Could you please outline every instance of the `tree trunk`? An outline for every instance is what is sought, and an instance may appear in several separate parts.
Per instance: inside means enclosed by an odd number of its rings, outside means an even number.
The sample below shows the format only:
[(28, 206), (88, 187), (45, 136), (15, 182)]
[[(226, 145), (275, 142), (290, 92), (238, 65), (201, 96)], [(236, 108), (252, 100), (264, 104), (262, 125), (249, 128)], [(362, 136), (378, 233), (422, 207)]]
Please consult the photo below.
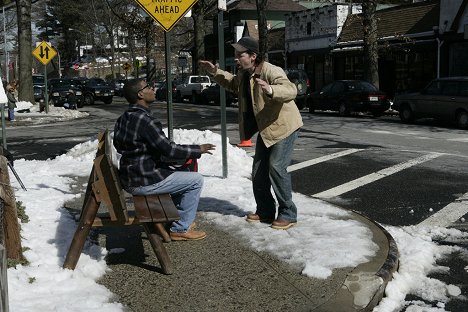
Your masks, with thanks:
[(204, 7), (204, 1), (200, 0), (192, 7), (192, 16), (194, 24), (194, 47), (192, 57), (192, 74), (202, 74), (199, 70), (198, 64), (199, 60), (203, 60), (205, 58), (205, 54), (204, 39), (206, 32), (203, 7)]
[(32, 43), (31, 20), (31, 0), (17, 0), (16, 3), (17, 9), (18, 31), (19, 53), (19, 100), (24, 101), (28, 101), (35, 104), (33, 91), (32, 72)]
[(363, 40), (364, 58), (364, 79), (373, 84), (379, 89), (378, 59), (378, 45), (377, 38), (378, 40), (377, 29), (377, 21), (375, 17), (376, 6), (377, 4), (375, 0), (365, 0), (362, 2), (363, 22), (363, 32), (364, 36)]
[(22, 259), (22, 253), (20, 231), (18, 220), (16, 205), (16, 201), (13, 189), (11, 188), (8, 170), (7, 160), (4, 156), (0, 156), (0, 197), (3, 202), (3, 219), (0, 217), (3, 223), (4, 233), (5, 248), (7, 252), (7, 257), (11, 259), (20, 260)]
[(259, 52), (261, 59), (267, 59), (268, 45), (268, 33), (267, 22), (265, 12), (267, 6), (268, 0), (256, 0), (257, 12), (258, 19), (259, 47)]

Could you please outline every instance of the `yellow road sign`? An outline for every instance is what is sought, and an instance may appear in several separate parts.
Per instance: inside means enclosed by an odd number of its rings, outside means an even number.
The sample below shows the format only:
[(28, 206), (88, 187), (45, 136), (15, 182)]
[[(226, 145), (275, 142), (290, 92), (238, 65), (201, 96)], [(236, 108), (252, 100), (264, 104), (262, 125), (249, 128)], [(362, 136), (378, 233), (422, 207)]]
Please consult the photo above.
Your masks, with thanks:
[(122, 67), (124, 70), (125, 71), (129, 71), (131, 69), (131, 65), (128, 63), (126, 63), (122, 65)]
[(149, 15), (159, 23), (166, 32), (170, 31), (173, 27), (192, 7), (198, 0), (135, 0)]
[(47, 42), (43, 41), (33, 50), (32, 54), (39, 60), (39, 61), (45, 65), (47, 65), (57, 54), (57, 53)]

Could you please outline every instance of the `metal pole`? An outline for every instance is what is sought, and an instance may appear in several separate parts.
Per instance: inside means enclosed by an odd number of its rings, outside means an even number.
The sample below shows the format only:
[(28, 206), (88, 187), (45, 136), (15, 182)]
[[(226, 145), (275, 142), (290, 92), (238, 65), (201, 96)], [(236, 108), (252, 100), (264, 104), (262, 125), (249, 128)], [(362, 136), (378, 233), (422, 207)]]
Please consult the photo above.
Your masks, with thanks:
[[(227, 149), (227, 137), (226, 114), (226, 97), (224, 88), (220, 88), (220, 95), (221, 117), (221, 126), (222, 148), (222, 156), (223, 174), (223, 178), (227, 178), (228, 174)], [(218, 56), (219, 62), (219, 66), (222, 70), (225, 68), (224, 43), (224, 32), (223, 11), (219, 9), (218, 14), (218, 43), (219, 51)]]
[[(0, 311), (4, 312), (8, 312), (9, 310), (8, 299), (8, 292), (7, 271), (7, 254), (6, 250), (2, 244), (2, 242), (0, 242)], [(1, 231), (2, 230), (4, 228), (0, 227)], [(1, 220), (1, 215), (0, 217), (0, 222)], [(3, 211), (0, 211), (1, 212), (3, 213)]]
[(170, 37), (170, 33), (165, 31), (165, 54), (166, 76), (166, 82), (167, 88), (166, 92), (167, 106), (168, 130), (168, 137), (171, 141), (173, 137), (173, 117), (172, 94), (172, 81), (171, 72)]
[(2, 126), (2, 144), (4, 149), (7, 149), (6, 134), (5, 114), (5, 103), (0, 103), (0, 110)]
[(44, 71), (45, 89), (44, 97), (45, 103), (45, 111), (47, 115), (49, 111), (48, 88), (47, 81), (47, 65), (44, 65)]
[(5, 9), (4, 7), (2, 8), (3, 12), (3, 21), (4, 39), (4, 44), (5, 62), (5, 72), (6, 82), (9, 82), (9, 69), (8, 65), (7, 48), (7, 43), (6, 28)]

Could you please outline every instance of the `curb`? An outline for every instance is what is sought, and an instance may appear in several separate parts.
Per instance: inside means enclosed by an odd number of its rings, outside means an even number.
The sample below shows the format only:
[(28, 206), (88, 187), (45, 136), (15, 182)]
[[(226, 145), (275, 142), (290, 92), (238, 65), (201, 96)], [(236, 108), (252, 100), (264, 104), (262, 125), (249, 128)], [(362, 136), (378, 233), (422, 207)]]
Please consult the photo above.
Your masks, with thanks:
[(355, 211), (351, 211), (355, 216), (357, 220), (367, 224), (373, 235), (373, 241), (380, 247), (377, 253), (369, 262), (358, 265), (354, 270), (350, 272), (340, 288), (330, 300), (313, 310), (315, 312), (347, 312), (358, 311), (363, 312), (372, 311), (374, 307), (378, 304), (383, 297), (385, 289), (388, 283), (392, 279), (393, 273), (398, 269), (399, 259), (398, 261), (399, 253), (396, 243), (392, 236), (382, 226), (366, 217)]

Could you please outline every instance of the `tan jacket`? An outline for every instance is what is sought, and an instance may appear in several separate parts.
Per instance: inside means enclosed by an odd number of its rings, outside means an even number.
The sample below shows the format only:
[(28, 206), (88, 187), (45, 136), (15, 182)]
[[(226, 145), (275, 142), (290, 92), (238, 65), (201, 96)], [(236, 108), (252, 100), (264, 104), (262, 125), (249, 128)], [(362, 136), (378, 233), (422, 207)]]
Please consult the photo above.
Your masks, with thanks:
[[(244, 71), (239, 71), (237, 75), (218, 69), (212, 79), (220, 85), (230, 91), (238, 94), (239, 106), (239, 128), (241, 140), (249, 140), (258, 130), (267, 148), (271, 146), (283, 139), (287, 137), (303, 125), (302, 118), (298, 109), (294, 101), (297, 93), (296, 87), (287, 77), (283, 69), (267, 62), (263, 62), (256, 67), (254, 72), (250, 77), (250, 85), (253, 108), (255, 119), (249, 113), (246, 95), (243, 86)], [(267, 82), (271, 87), (273, 92), (271, 96), (267, 95), (255, 82), (255, 78), (259, 78)], [(255, 120), (258, 128), (255, 126)]]

